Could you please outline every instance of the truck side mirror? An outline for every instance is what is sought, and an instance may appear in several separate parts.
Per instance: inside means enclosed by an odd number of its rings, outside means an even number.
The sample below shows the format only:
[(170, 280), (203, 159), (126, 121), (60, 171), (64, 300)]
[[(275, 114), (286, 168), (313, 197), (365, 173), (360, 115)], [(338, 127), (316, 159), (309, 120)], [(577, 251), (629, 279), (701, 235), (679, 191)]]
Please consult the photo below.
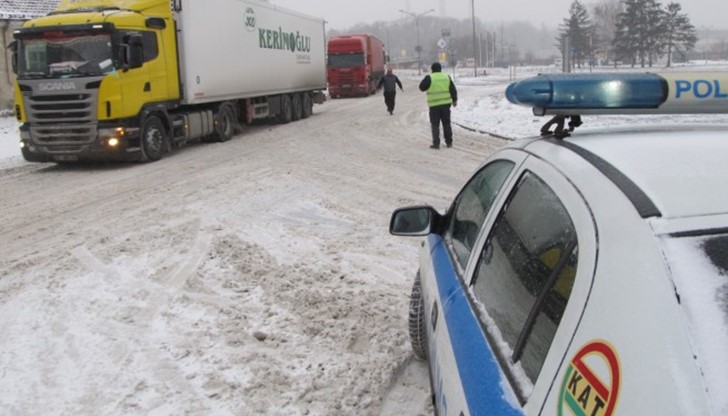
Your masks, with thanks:
[(141, 34), (135, 33), (127, 36), (123, 51), (123, 68), (125, 71), (131, 69), (142, 67), (144, 61), (143, 52), (143, 42)]
[(165, 29), (166, 27), (166, 23), (164, 19), (163, 18), (153, 17), (148, 17), (145, 22), (147, 27), (149, 28), (156, 29)]
[(12, 69), (13, 73), (17, 75), (18, 69), (17, 45), (17, 41), (12, 41), (7, 47), (12, 53), (11, 61), (12, 63)]

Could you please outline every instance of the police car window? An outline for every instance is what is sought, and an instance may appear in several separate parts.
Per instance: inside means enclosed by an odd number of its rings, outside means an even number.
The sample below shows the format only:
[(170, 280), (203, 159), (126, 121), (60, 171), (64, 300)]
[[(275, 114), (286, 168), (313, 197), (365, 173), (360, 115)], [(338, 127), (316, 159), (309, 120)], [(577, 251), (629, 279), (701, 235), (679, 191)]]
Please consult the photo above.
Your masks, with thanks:
[(456, 199), (452, 211), (452, 215), (446, 235), (447, 240), (457, 262), (464, 269), (467, 264), (473, 247), (483, 222), (497, 194), (515, 164), (511, 161), (499, 160), (486, 166), (473, 176)]
[(497, 219), (479, 258), (472, 284), (473, 294), (496, 325), (485, 326), (497, 340), (501, 338), (509, 347), (499, 354), (520, 363), (526, 375), (535, 383), (553, 339), (570, 295), (576, 272), (577, 254), (576, 236), (573, 224), (565, 208), (551, 189), (540, 179), (533, 174), (527, 172), (520, 180)]

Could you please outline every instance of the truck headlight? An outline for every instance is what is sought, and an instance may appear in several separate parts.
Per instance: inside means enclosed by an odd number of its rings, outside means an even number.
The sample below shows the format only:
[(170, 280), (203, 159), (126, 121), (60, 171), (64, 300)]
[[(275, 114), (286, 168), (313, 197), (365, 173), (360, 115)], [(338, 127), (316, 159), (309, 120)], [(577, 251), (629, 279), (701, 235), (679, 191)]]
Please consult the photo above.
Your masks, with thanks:
[(100, 138), (121, 137), (125, 135), (125, 129), (122, 127), (117, 127), (115, 128), (103, 128), (98, 130), (98, 135)]
[(121, 145), (121, 140), (126, 134), (125, 128), (121, 127), (114, 128), (104, 128), (98, 130), (98, 136), (101, 143), (105, 146), (115, 148)]

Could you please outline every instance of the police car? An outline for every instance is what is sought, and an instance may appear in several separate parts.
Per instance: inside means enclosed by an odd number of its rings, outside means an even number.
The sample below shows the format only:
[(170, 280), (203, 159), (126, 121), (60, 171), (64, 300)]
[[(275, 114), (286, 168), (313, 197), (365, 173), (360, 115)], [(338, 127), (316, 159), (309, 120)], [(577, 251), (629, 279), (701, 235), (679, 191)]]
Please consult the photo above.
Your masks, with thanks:
[(434, 406), (439, 415), (728, 415), (728, 126), (675, 125), (644, 128), (637, 125), (593, 130), (580, 126), (583, 115), (624, 114), (728, 113), (728, 73), (668, 73), (664, 74), (578, 74), (542, 75), (509, 85), (505, 95), (513, 103), (532, 107), (535, 114), (553, 116), (537, 138), (517, 141), (494, 153), (470, 178), (443, 215), (428, 205), (396, 209), (392, 216), (389, 231), (395, 235), (425, 237), (410, 300), (409, 330), (414, 354), (428, 361)]

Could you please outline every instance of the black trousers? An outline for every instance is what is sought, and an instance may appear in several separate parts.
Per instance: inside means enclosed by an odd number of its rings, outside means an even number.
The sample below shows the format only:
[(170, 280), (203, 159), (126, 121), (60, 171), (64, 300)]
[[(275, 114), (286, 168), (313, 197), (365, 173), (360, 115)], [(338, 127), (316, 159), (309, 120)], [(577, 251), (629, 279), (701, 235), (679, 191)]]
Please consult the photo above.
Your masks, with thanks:
[(384, 91), (384, 97), (385, 103), (387, 107), (387, 111), (391, 112), (394, 110), (395, 106), (395, 101), (396, 91), (390, 91), (392, 92)]
[(431, 125), (433, 146), (440, 146), (440, 124), (442, 124), (444, 138), (446, 144), (452, 144), (451, 112), (449, 104), (432, 107), (429, 108), (429, 117)]

